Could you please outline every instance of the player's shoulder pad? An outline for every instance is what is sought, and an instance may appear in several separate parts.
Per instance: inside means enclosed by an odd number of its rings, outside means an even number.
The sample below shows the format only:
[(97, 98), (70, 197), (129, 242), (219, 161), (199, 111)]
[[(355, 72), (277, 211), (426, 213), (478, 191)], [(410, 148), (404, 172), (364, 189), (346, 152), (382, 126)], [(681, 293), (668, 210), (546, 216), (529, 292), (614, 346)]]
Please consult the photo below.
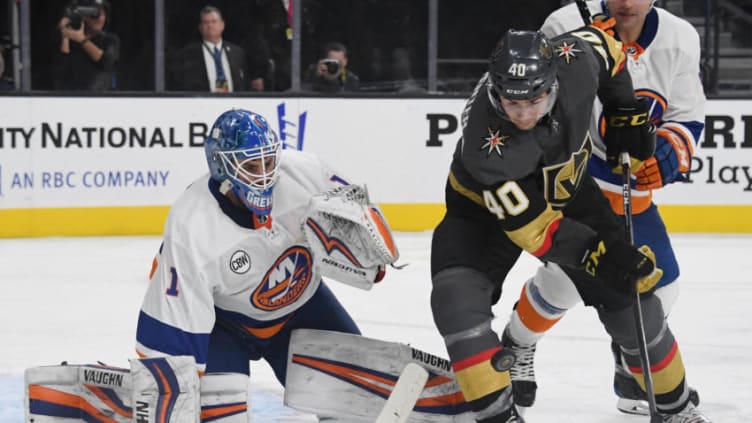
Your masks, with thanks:
[(548, 15), (540, 29), (545, 34), (550, 38), (557, 36), (566, 32), (582, 26), (583, 22), (575, 3), (570, 3), (555, 10)]
[(562, 38), (571, 37), (589, 45), (600, 60), (604, 69), (613, 77), (623, 69), (626, 64), (626, 56), (624, 52), (622, 43), (598, 28), (591, 26), (586, 26), (581, 28), (567, 33), (557, 38)]
[(690, 22), (683, 18), (675, 15), (665, 9), (656, 8), (659, 17), (660, 29), (664, 37), (668, 38), (677, 50), (694, 55), (699, 57), (700, 53), (700, 36), (696, 29)]
[(291, 148), (286, 148), (281, 151), (281, 156), (280, 167), (291, 168), (289, 167), (310, 166), (321, 166), (321, 161), (319, 157), (311, 153)]
[(327, 162), (317, 155), (304, 151), (292, 149), (283, 149), (280, 161), (280, 179), (288, 179), (296, 181), (304, 186), (313, 186), (318, 191), (326, 188), (333, 175), (338, 174)]

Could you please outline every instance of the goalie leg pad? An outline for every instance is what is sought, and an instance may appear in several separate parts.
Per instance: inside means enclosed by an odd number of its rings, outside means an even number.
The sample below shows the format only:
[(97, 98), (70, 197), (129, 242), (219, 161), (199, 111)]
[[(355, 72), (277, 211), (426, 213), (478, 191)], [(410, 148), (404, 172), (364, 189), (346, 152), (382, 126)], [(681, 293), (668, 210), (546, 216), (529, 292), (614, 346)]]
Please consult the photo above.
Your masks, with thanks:
[(248, 375), (237, 373), (207, 373), (200, 380), (201, 404), (201, 421), (210, 421), (214, 423), (249, 423), (248, 402), (248, 385), (249, 379)]
[(64, 365), (55, 366), (43, 366), (25, 369), (25, 421), (30, 422), (42, 423), (103, 421), (121, 423), (130, 423), (132, 418), (131, 397), (131, 381), (128, 369), (117, 368), (98, 365)]
[(286, 379), (285, 404), (295, 409), (349, 422), (373, 422), (382, 410), (405, 366), (412, 362), (420, 365), (428, 371), (429, 377), (407, 421), (413, 423), (422, 422), (442, 423), (457, 422), (468, 423), (476, 421), (465, 402), (448, 360), (404, 344), (373, 339), (357, 335), (310, 329), (297, 329), (292, 332)]
[(25, 369), (25, 420), (40, 423), (106, 422), (111, 423), (153, 423), (167, 421), (171, 423), (199, 423), (200, 416), (198, 376), (194, 359), (190, 356), (171, 357), (130, 360), (131, 370), (103, 365), (74, 365), (44, 366)]
[(200, 418), (199, 380), (195, 362), (192, 356), (170, 356), (156, 358), (134, 359), (130, 360), (133, 389), (133, 412), (134, 422), (141, 423), (155, 423), (159, 422), (182, 423), (198, 423)]

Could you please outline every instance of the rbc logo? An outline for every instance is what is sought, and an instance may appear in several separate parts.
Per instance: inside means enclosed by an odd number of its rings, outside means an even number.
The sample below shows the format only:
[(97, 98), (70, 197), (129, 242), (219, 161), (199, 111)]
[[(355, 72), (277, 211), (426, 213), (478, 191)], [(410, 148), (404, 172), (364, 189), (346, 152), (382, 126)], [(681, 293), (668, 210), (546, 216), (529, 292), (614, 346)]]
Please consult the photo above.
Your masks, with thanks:
[(250, 301), (256, 308), (266, 311), (273, 311), (292, 304), (300, 298), (310, 284), (312, 277), (312, 260), (310, 250), (300, 246), (293, 246), (284, 251), (267, 272), (260, 284), (251, 295)]

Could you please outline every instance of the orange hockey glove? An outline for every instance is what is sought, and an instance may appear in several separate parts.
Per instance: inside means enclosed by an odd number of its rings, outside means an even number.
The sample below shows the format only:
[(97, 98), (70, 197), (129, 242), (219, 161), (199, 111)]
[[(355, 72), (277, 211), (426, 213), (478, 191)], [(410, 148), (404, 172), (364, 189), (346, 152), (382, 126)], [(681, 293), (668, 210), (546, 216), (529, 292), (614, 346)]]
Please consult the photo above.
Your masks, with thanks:
[(635, 189), (643, 191), (660, 188), (667, 184), (684, 179), (682, 174), (689, 172), (691, 159), (691, 153), (686, 143), (682, 140), (680, 136), (667, 129), (661, 128), (657, 130), (657, 136), (656, 147), (654, 155), (646, 160), (640, 169), (635, 173), (636, 183)]

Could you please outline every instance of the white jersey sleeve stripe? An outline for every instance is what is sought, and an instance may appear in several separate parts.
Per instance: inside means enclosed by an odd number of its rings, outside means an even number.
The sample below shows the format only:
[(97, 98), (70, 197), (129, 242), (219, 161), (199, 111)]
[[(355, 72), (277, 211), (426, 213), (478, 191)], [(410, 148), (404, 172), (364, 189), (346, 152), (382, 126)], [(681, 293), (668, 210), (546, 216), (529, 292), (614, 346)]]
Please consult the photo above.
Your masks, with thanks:
[(137, 330), (137, 343), (146, 350), (141, 352), (148, 356), (152, 356), (149, 352), (157, 352), (166, 355), (192, 355), (198, 365), (205, 365), (208, 353), (209, 333), (199, 334), (187, 332), (159, 321), (142, 311), (139, 316)]

